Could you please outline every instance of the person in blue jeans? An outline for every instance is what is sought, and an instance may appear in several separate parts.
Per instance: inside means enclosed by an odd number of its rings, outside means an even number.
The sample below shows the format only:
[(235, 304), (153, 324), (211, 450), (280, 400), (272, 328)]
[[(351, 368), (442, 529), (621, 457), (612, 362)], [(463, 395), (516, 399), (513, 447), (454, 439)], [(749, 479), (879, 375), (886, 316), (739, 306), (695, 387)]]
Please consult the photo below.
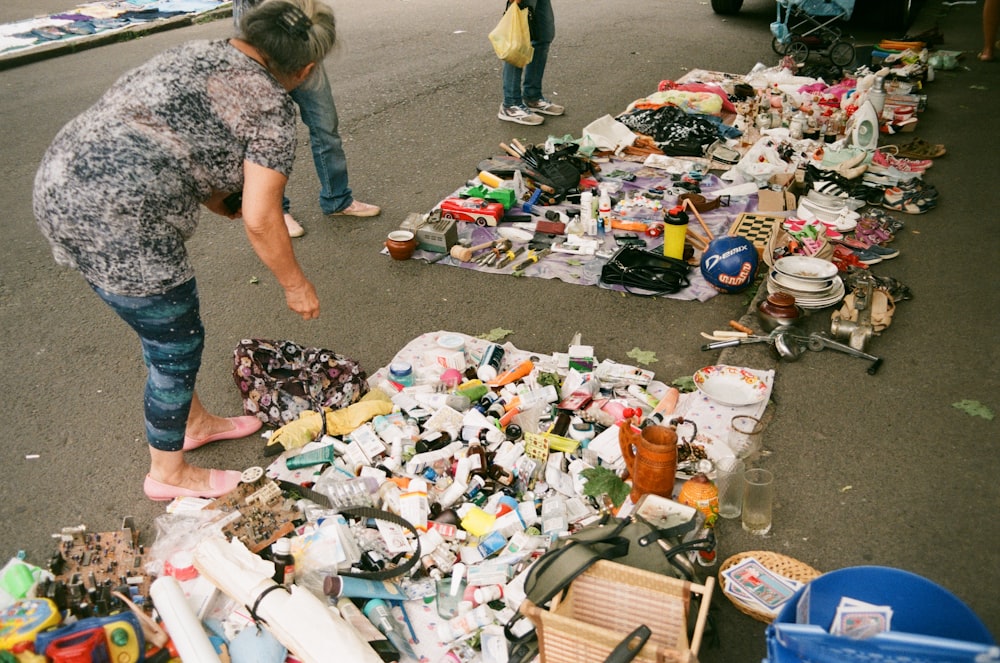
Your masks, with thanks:
[[(324, 214), (338, 216), (371, 217), (380, 214), (380, 208), (354, 199), (348, 181), (347, 161), (338, 130), (339, 120), (329, 81), (321, 62), (311, 75), (318, 79), (291, 92), (290, 96), (299, 108), (302, 120), (309, 130), (311, 151), (320, 185), (319, 205)], [(305, 231), (290, 213), (290, 203), (286, 196), (283, 201), (285, 224), (291, 237), (301, 237)], [(234, 20), (238, 28), (244, 13), (258, 4), (263, 0), (235, 0), (233, 4)]]
[(508, 5), (513, 2), (523, 7), (529, 7), (529, 26), (534, 53), (531, 61), (522, 69), (504, 62), (502, 66), (502, 78), (503, 102), (497, 117), (502, 120), (527, 125), (538, 125), (544, 122), (542, 115), (559, 116), (565, 112), (564, 106), (552, 103), (542, 95), (542, 82), (548, 57), (549, 47), (555, 36), (555, 20), (550, 0), (509, 0)]

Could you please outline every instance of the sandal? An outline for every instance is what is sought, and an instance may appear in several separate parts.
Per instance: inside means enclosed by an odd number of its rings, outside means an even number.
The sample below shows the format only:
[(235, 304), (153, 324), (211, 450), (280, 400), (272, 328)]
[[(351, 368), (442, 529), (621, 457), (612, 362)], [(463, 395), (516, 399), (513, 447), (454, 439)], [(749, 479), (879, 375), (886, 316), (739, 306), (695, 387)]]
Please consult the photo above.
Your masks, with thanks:
[(944, 145), (930, 143), (919, 138), (915, 138), (909, 142), (898, 146), (897, 156), (914, 159), (933, 159), (946, 155), (946, 150)]
[(936, 206), (936, 200), (922, 197), (918, 193), (904, 191), (898, 187), (893, 187), (886, 190), (883, 196), (882, 207), (890, 210), (897, 211), (909, 214), (923, 214)]
[(887, 213), (883, 209), (873, 207), (865, 211), (864, 216), (876, 220), (885, 231), (891, 234), (895, 235), (905, 227), (905, 223), (901, 220), (895, 218)]
[(882, 244), (891, 242), (895, 236), (869, 217), (860, 220), (854, 231), (856, 237), (865, 241), (872, 243)]

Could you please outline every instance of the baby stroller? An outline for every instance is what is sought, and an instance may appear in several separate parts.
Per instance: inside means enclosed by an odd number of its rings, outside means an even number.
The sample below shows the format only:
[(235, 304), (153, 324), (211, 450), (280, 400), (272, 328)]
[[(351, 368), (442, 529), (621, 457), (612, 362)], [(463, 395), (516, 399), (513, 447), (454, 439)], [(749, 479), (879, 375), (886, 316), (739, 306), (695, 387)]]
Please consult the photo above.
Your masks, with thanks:
[(804, 63), (812, 51), (826, 55), (833, 64), (839, 67), (847, 66), (854, 61), (855, 51), (853, 44), (841, 38), (842, 32), (834, 23), (841, 20), (849, 20), (854, 10), (854, 0), (777, 0), (777, 20), (770, 25), (772, 36), (772, 48), (778, 55), (789, 55), (798, 64)]

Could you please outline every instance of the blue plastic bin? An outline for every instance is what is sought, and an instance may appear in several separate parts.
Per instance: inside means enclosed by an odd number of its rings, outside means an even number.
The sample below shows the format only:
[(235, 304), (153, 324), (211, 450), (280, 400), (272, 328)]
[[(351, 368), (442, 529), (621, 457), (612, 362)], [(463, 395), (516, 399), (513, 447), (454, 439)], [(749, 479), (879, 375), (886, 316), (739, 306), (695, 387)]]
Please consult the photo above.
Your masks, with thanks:
[[(990, 632), (974, 612), (952, 593), (921, 576), (897, 569), (873, 566), (862, 566), (842, 569), (821, 575), (801, 589), (787, 602), (766, 632), (768, 657), (764, 663), (849, 663), (862, 662), (897, 663), (1000, 661), (1000, 653)], [(863, 641), (828, 634), (840, 601), (844, 596), (874, 604), (892, 606), (891, 632)], [(799, 602), (806, 594), (808, 603), (808, 624), (796, 624)]]

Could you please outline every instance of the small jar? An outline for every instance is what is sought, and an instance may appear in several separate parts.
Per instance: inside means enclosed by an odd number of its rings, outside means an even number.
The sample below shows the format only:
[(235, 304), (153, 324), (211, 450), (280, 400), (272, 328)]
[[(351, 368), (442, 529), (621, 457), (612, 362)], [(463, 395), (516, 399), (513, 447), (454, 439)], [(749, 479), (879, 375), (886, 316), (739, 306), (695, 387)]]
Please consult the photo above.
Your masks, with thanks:
[(412, 366), (409, 362), (398, 361), (390, 364), (389, 369), (389, 379), (405, 387), (410, 387), (414, 385), (414, 378)]

